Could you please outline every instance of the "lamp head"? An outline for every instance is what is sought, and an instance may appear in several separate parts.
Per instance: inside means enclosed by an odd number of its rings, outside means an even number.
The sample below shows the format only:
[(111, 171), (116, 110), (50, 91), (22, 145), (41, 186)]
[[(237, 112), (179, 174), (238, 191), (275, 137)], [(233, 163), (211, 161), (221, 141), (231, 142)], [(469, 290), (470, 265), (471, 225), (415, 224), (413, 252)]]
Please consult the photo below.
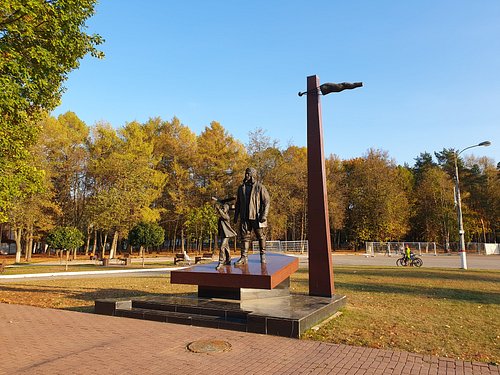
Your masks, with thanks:
[(491, 142), (489, 141), (484, 141), (480, 143), (479, 142), (478, 146), (490, 146), (491, 144)]

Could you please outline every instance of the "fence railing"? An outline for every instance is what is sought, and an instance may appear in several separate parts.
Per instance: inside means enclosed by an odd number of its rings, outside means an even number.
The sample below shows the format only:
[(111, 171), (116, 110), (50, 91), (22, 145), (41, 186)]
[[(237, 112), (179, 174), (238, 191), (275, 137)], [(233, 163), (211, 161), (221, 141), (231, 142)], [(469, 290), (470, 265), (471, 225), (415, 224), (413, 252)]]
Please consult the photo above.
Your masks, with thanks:
[[(376, 254), (384, 254), (390, 256), (399, 254), (403, 252), (406, 245), (410, 246), (411, 251), (419, 255), (426, 254), (431, 254), (436, 255), (439, 253), (456, 252), (457, 248), (451, 243), (448, 244), (447, 249), (435, 242), (365, 242), (365, 250), (367, 255), (373, 256)], [(468, 242), (465, 249), (468, 253), (485, 255), (500, 254), (500, 244), (495, 244)]]
[(412, 251), (417, 254), (422, 255), (423, 253), (437, 255), (437, 246), (435, 242), (365, 242), (366, 254), (373, 256), (377, 253), (380, 254), (384, 254), (388, 256), (398, 255), (404, 251), (405, 246), (409, 246)]
[[(270, 251), (281, 252), (293, 252), (308, 253), (308, 243), (307, 239), (302, 241), (266, 241), (266, 250)], [(259, 246), (258, 241), (252, 241), (252, 251), (259, 251)]]

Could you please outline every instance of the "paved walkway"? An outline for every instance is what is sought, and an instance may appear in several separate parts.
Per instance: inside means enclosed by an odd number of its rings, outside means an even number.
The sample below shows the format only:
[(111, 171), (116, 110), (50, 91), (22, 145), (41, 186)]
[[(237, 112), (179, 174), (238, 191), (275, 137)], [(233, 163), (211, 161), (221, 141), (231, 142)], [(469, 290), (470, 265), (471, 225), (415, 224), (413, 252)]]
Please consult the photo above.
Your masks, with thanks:
[[(482, 363), (458, 361), (452, 359), (413, 354), (405, 352), (364, 348), (213, 329), (145, 321), (18, 305), (0, 304), (0, 374), (191, 374), (339, 374), (350, 375), (375, 374), (442, 375), (446, 374), (469, 375), (500, 374), (499, 367)], [(224, 340), (232, 346), (227, 352), (197, 353), (190, 352), (186, 347), (189, 343), (200, 340)]]

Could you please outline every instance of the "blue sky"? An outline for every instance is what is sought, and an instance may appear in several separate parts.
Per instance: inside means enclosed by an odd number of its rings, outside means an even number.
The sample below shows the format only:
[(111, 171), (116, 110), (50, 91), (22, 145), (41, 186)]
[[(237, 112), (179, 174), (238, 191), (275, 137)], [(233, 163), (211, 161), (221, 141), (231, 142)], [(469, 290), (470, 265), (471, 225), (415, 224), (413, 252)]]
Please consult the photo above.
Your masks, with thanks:
[(223, 1), (101, 0), (96, 9), (96, 14), (88, 23), (88, 32), (101, 34), (107, 42), (100, 47), (106, 54), (104, 61), (85, 57), (79, 69), (69, 75), (61, 104), (52, 115), (73, 111), (89, 126), (103, 120), (118, 128), (134, 120), (144, 122), (152, 116), (168, 120), (175, 116), (199, 135), (212, 121), (219, 121), (231, 135), (246, 145), (249, 132), (261, 127), (284, 148), (289, 144), (306, 146), (306, 97), (298, 97), (297, 92), (306, 90), (306, 76), (318, 75), (322, 83), (363, 81), (364, 87), (322, 97), (325, 155), (332, 153), (343, 159), (363, 156), (369, 148), (385, 150), (397, 163), (414, 165), (414, 159), (422, 152), (433, 152), (448, 148), (461, 149), (488, 139), (493, 145), (470, 150), (475, 156), (486, 156), (500, 162), (500, 0), (421, 0), (417, 1), (361, 0), (356, 1), (324, 0), (311, 1), (281, 0)]

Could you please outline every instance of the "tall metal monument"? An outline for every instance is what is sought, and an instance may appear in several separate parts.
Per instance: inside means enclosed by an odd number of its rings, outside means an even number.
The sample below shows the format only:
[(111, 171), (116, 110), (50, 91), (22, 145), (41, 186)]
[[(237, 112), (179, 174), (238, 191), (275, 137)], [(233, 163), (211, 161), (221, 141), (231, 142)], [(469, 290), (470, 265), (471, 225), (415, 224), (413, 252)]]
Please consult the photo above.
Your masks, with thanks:
[(337, 92), (362, 86), (362, 82), (352, 83), (326, 83), (321, 86), (317, 75), (307, 77), (307, 92), (300, 92), (298, 96), (307, 95), (307, 151), (308, 159), (307, 163), (308, 173), (308, 230), (309, 252), (309, 295), (315, 296), (332, 297), (334, 293), (334, 287), (329, 219), (327, 194), (322, 121), (320, 95), (326, 95), (333, 92)]

